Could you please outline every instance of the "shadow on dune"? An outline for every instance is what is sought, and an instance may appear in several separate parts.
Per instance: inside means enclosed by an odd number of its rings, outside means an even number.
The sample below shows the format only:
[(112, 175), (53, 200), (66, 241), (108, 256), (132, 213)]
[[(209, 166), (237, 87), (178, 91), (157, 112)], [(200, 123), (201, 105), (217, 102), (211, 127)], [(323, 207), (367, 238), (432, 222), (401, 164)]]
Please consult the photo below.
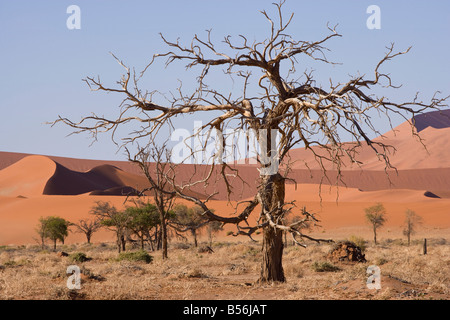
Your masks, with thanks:
[(100, 195), (122, 195), (130, 193), (137, 193), (135, 189), (136, 185), (132, 186), (128, 185), (130, 183), (143, 185), (146, 182), (140, 177), (136, 176), (133, 181), (126, 181), (120, 175), (131, 175), (125, 173), (119, 168), (107, 164), (95, 167), (87, 172), (79, 172), (71, 170), (56, 162), (56, 169), (52, 177), (48, 180), (43, 192), (46, 195), (76, 195), (90, 192), (91, 194)]

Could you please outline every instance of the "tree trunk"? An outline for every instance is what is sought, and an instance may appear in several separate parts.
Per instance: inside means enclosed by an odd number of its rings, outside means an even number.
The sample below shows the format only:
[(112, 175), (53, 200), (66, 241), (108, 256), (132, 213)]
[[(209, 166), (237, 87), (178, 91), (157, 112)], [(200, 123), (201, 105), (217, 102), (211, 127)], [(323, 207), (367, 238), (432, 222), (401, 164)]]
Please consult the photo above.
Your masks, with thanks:
[(191, 229), (191, 231), (194, 241), (194, 247), (196, 248), (198, 247), (197, 234), (196, 229)]
[(284, 232), (284, 247), (288, 248), (287, 247), (288, 245), (287, 236), (287, 232)]
[(161, 250), (162, 248), (162, 228), (158, 228), (158, 225), (156, 225), (155, 238), (155, 242), (156, 250)]
[[(283, 246), (283, 231), (279, 230), (269, 225), (263, 229), (262, 263), (261, 267), (260, 282), (284, 282), (285, 278), (282, 264)], [(280, 206), (284, 204), (285, 190), (285, 182), (283, 177), (278, 173), (271, 176), (267, 176), (263, 178), (264, 191), (261, 195), (262, 205), (262, 210), (266, 212), (272, 212), (271, 216), (275, 218), (282, 213), (281, 210), (277, 210)], [(263, 221), (267, 221), (266, 216)]]
[(163, 214), (161, 214), (161, 235), (162, 253), (162, 257), (163, 259), (167, 259), (168, 257), (168, 250), (167, 231), (167, 225), (166, 223), (164, 211), (163, 210)]
[(374, 226), (373, 230), (374, 234), (374, 242), (376, 246), (377, 242), (376, 229)]
[(269, 226), (264, 229), (263, 234), (263, 248), (262, 246), (263, 258), (260, 279), (261, 282), (271, 282), (275, 281), (280, 282), (284, 282), (285, 278), (283, 269), (282, 265), (283, 245), (283, 237), (282, 239), (283, 232), (275, 229)]
[(122, 251), (126, 251), (126, 240), (124, 235), (122, 234), (120, 239), (122, 248)]
[(54, 246), (53, 250), (56, 251), (56, 247), (57, 241), (58, 240), (54, 239)]
[[(151, 252), (152, 251), (154, 252), (155, 251), (154, 244), (155, 241), (149, 236), (149, 240)], [(155, 236), (156, 238), (156, 233)]]

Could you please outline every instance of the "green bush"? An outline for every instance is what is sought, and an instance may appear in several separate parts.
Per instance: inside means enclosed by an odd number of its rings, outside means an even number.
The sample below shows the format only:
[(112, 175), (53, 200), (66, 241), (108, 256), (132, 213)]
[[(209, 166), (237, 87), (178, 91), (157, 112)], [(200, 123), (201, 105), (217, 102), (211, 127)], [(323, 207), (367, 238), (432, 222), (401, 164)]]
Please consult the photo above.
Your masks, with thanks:
[(91, 258), (88, 258), (85, 253), (79, 252), (74, 253), (69, 255), (69, 259), (73, 262), (85, 262), (91, 260)]
[(312, 268), (315, 272), (335, 272), (340, 270), (340, 268), (328, 262), (317, 262), (317, 261), (313, 263)]
[(147, 263), (153, 262), (152, 261), (153, 259), (154, 258), (145, 251), (141, 250), (140, 251), (130, 252), (123, 252), (119, 254), (118, 261), (126, 260), (131, 261), (143, 261)]

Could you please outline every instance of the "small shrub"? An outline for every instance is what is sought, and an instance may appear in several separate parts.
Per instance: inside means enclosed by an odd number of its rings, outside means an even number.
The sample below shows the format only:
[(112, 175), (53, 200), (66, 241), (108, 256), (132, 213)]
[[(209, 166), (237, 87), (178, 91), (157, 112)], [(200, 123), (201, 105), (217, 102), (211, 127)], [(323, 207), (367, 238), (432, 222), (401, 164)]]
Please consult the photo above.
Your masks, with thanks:
[(208, 276), (199, 269), (198, 268), (194, 268), (194, 269), (187, 273), (186, 276), (188, 278), (208, 278)]
[(91, 260), (91, 258), (88, 258), (85, 253), (79, 252), (75, 252), (77, 253), (70, 254), (69, 257), (70, 261), (75, 262), (85, 262)]
[(16, 261), (12, 260), (11, 260), (4, 262), (4, 266), (8, 267), (12, 267), (17, 265)]
[(11, 260), (4, 262), (3, 266), (4, 265), (6, 267), (18, 267), (27, 265), (31, 263), (30, 260), (26, 259), (20, 259), (18, 260)]
[(153, 259), (154, 258), (145, 251), (141, 250), (140, 251), (128, 252), (123, 252), (119, 254), (118, 261), (126, 260), (131, 261), (143, 261), (147, 263), (153, 262), (152, 261)]
[(374, 264), (379, 266), (385, 264), (389, 262), (386, 258), (382, 257), (378, 257), (380, 258), (376, 258), (374, 262)]
[(313, 263), (312, 268), (315, 272), (335, 272), (340, 270), (340, 268), (328, 262), (317, 262), (317, 261)]
[(362, 252), (366, 252), (365, 251), (367, 247), (367, 242), (364, 238), (353, 235), (349, 237), (348, 241), (352, 242), (354, 244), (360, 248)]
[(90, 269), (87, 268), (83, 265), (80, 270), (83, 275), (87, 276), (88, 279), (93, 280), (99, 281), (99, 282), (107, 280), (106, 279), (106, 278), (98, 274), (93, 273)]
[(5, 245), (1, 245), (3, 246), (0, 246), (0, 251), (3, 251), (12, 252), (17, 250), (17, 248)]

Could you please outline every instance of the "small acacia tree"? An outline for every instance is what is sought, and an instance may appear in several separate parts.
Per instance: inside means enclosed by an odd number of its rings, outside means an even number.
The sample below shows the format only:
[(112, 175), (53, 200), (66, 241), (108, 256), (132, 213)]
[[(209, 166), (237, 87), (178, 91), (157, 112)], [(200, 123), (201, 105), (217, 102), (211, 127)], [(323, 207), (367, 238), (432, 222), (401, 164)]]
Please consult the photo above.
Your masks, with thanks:
[(136, 207), (127, 207), (125, 212), (129, 218), (127, 227), (138, 237), (140, 241), (141, 249), (144, 250), (144, 244), (146, 240), (150, 240), (150, 230), (154, 228), (160, 224), (160, 219), (158, 211), (155, 205), (149, 203), (145, 204), (140, 202)]
[(37, 234), (39, 235), (39, 239), (41, 246), (42, 250), (44, 250), (45, 246), (45, 240), (47, 237), (48, 232), (47, 230), (47, 226), (48, 220), (42, 217), (39, 220), (39, 222), (37, 228), (35, 229)]
[(45, 218), (41, 217), (39, 221), (39, 225), (37, 231), (41, 239), (42, 248), (44, 248), (44, 243), (45, 237), (53, 241), (53, 250), (56, 251), (56, 245), (58, 240), (64, 244), (65, 239), (68, 235), (69, 227), (71, 224), (70, 222), (60, 217), (50, 216)]
[(417, 214), (413, 211), (409, 209), (407, 209), (405, 213), (405, 219), (403, 233), (407, 238), (408, 242), (408, 247), (410, 244), (411, 235), (413, 235), (416, 233), (416, 229), (418, 225), (422, 223), (422, 217)]
[(91, 208), (90, 213), (94, 215), (101, 225), (115, 232), (116, 236), (116, 241), (118, 248), (119, 253), (126, 250), (126, 243), (128, 232), (128, 228), (129, 218), (123, 211), (119, 211), (116, 207), (108, 202), (103, 202), (99, 201)]
[(206, 226), (207, 234), (208, 232), (209, 245), (212, 246), (213, 240), (214, 235), (220, 231), (223, 230), (223, 225), (221, 222), (217, 221), (209, 221)]
[[(147, 179), (149, 187), (140, 190), (140, 196), (145, 195), (146, 191), (152, 193), (153, 200), (155, 204), (156, 209), (159, 214), (160, 235), (158, 238), (158, 242), (157, 247), (161, 243), (162, 258), (164, 259), (168, 258), (168, 232), (167, 228), (170, 218), (172, 205), (176, 195), (170, 187), (170, 182), (166, 177), (167, 174), (173, 170), (171, 165), (167, 161), (169, 152), (164, 146), (160, 148), (154, 146), (151, 148), (139, 148), (139, 151), (132, 157), (129, 150), (127, 148), (126, 150), (128, 154), (128, 160), (138, 165), (141, 170)], [(153, 162), (155, 168), (150, 168), (150, 162)]]
[(194, 246), (197, 247), (198, 245), (197, 237), (199, 229), (206, 225), (209, 221), (202, 215), (203, 211), (199, 206), (195, 206), (190, 208), (183, 204), (176, 204), (173, 209), (174, 217), (175, 217), (171, 224), (171, 226), (180, 232), (190, 232), (193, 238), (194, 242)]
[(101, 223), (97, 220), (88, 220), (82, 219), (77, 223), (72, 224), (75, 226), (77, 231), (81, 233), (84, 233), (86, 237), (87, 243), (90, 244), (91, 242), (92, 235), (102, 227)]
[[(315, 221), (314, 215), (305, 211), (301, 222), (286, 224), (283, 217), (294, 208), (293, 204), (285, 201), (285, 177), (283, 170), (292, 148), (301, 146), (312, 153), (327, 178), (326, 163), (334, 165), (337, 181), (341, 176), (341, 169), (345, 161), (358, 164), (358, 148), (364, 144), (369, 146), (379, 160), (384, 162), (387, 170), (393, 167), (389, 159), (392, 148), (381, 140), (371, 140), (370, 134), (379, 133), (373, 120), (374, 115), (386, 116), (389, 124), (392, 114), (401, 116), (411, 124), (413, 134), (415, 115), (445, 106), (446, 97), (440, 98), (436, 93), (429, 102), (422, 102), (417, 95), (411, 100), (396, 102), (383, 95), (383, 90), (395, 89), (389, 74), (382, 70), (387, 62), (408, 52), (410, 48), (396, 53), (393, 44), (387, 47), (387, 51), (375, 65), (372, 76), (358, 74), (343, 82), (330, 80), (318, 85), (313, 72), (298, 72), (298, 67), (309, 61), (334, 65), (326, 56), (328, 42), (341, 37), (336, 28), (328, 27), (328, 34), (320, 39), (311, 41), (294, 39), (287, 30), (294, 17), (293, 13), (286, 17), (282, 11), (283, 2), (275, 4), (275, 18), (262, 10), (263, 17), (269, 25), (267, 38), (251, 41), (254, 36), (239, 35), (237, 39), (227, 35), (219, 46), (208, 30), (204, 39), (196, 35), (186, 46), (178, 40), (172, 42), (161, 35), (163, 43), (169, 49), (154, 54), (147, 66), (139, 74), (115, 57), (125, 71), (117, 86), (107, 86), (97, 76), (84, 79), (92, 90), (118, 94), (123, 97), (116, 116), (109, 118), (92, 114), (75, 122), (60, 116), (53, 124), (61, 122), (75, 129), (75, 133), (90, 132), (95, 139), (99, 132), (111, 132), (114, 140), (121, 130), (134, 124), (134, 128), (122, 140), (125, 145), (133, 145), (139, 141), (145, 141), (144, 148), (149, 144), (156, 144), (172, 130), (175, 118), (182, 117), (184, 121), (195, 120), (201, 114), (208, 114), (208, 120), (195, 135), (216, 133), (219, 147), (210, 159), (210, 170), (194, 182), (183, 183), (170, 174), (164, 178), (170, 185), (169, 190), (154, 183), (153, 188), (168, 196), (174, 196), (190, 201), (199, 206), (207, 219), (237, 225), (237, 234), (250, 235), (261, 229), (263, 236), (260, 281), (286, 281), (282, 265), (283, 247), (283, 232), (289, 232), (296, 243), (306, 246), (304, 239), (321, 241), (325, 239), (314, 239), (303, 232), (299, 226), (306, 221)], [(224, 138), (229, 131), (254, 132), (260, 148), (257, 158), (260, 174), (258, 187), (253, 199), (238, 203), (235, 216), (223, 216), (212, 212), (206, 199), (187, 193), (188, 187), (201, 183), (207, 185), (216, 170), (226, 185), (229, 195), (233, 192), (230, 175), (239, 177), (239, 168), (231, 166), (221, 150), (234, 143)], [(162, 60), (169, 66), (180, 62), (195, 76), (196, 86), (191, 90), (181, 85), (169, 95), (162, 94), (156, 89), (144, 90), (140, 81)], [(228, 88), (216, 77), (224, 75), (234, 81)], [(256, 223), (250, 223), (249, 217), (258, 206), (260, 213)], [(343, 132), (353, 143), (340, 143)], [(151, 73), (153, 79), (158, 79), (159, 73)], [(279, 142), (274, 138), (277, 133), (280, 137)]]
[(378, 229), (384, 225), (387, 220), (386, 217), (386, 210), (383, 205), (384, 204), (379, 203), (375, 205), (365, 209), (365, 215), (366, 219), (368, 222), (372, 227), (374, 235), (374, 243), (377, 244), (377, 229)]

